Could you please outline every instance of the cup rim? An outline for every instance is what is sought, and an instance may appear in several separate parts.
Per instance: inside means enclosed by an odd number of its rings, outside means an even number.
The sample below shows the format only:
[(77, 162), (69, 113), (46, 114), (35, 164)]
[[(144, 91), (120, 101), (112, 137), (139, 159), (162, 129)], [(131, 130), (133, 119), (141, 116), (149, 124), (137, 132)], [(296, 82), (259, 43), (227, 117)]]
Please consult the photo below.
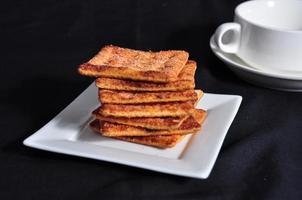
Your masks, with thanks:
[[(283, 1), (285, 0), (265, 0), (261, 1), (257, 0), (249, 0), (244, 2), (243, 2), (236, 6), (235, 11), (235, 16), (255, 26), (260, 27), (264, 29), (270, 30), (273, 31), (277, 31), (281, 32), (290, 33), (302, 34), (302, 30), (291, 30), (285, 29), (274, 27), (266, 26), (252, 21), (247, 19), (238, 13), (240, 8), (243, 4), (247, 4), (253, 2), (253, 3), (256, 2), (258, 3), (263, 2), (272, 1), (276, 2)], [(300, 0), (286, 0), (287, 3), (292, 1), (293, 2), (297, 2), (302, 3), (302, 1)]]

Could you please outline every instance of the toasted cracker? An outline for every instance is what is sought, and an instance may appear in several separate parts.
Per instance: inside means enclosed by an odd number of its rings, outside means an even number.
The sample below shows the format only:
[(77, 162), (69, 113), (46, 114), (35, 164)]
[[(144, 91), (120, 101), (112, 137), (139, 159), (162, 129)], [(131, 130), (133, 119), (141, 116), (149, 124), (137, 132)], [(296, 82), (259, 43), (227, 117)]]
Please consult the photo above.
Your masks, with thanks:
[[(174, 129), (178, 128), (183, 121), (188, 117), (188, 115), (176, 117), (133, 117), (131, 118), (127, 117), (123, 117), (105, 116), (101, 114), (99, 110), (101, 108), (97, 108), (92, 114), (98, 119), (104, 121), (115, 123), (128, 125), (132, 126), (145, 128), (150, 129), (162, 130), (167, 129)], [(195, 107), (204, 93), (200, 90), (195, 90), (195, 91), (197, 95), (197, 100), (195, 104)]]
[(132, 118), (124, 117), (120, 117), (104, 116), (98, 113), (98, 111), (97, 110), (92, 113), (95, 117), (97, 119), (108, 122), (121, 124), (150, 129), (162, 130), (169, 129), (177, 129), (185, 119), (190, 116), (174, 117), (138, 117)]
[(188, 60), (188, 61), (180, 72), (177, 78), (177, 80), (183, 80), (183, 81), (187, 80), (190, 81), (188, 80), (194, 81), (194, 78), (197, 67), (197, 63), (193, 60)]
[(114, 137), (114, 138), (130, 142), (135, 143), (142, 144), (150, 146), (152, 146), (160, 148), (169, 148), (173, 147), (178, 143), (184, 138), (184, 135), (164, 135), (160, 136), (138, 136), (140, 137), (132, 136), (126, 136)]
[(97, 78), (95, 83), (98, 88), (129, 91), (177, 91), (181, 90), (194, 89), (195, 85), (195, 82), (190, 80), (182, 80), (173, 82), (163, 83), (144, 82), (138, 81), (124, 80), (120, 79), (106, 78)]
[(103, 47), (99, 53), (86, 63), (82, 64), (78, 69), (80, 74), (89, 76), (102, 77), (106, 77), (126, 79), (159, 82), (168, 82), (177, 80), (177, 76), (184, 66), (188, 60), (188, 52), (175, 50), (155, 52), (147, 51), (142, 51), (124, 48), (119, 47), (110, 45)]
[(197, 100), (195, 102), (194, 106), (197, 106), (198, 103), (203, 96), (204, 94), (202, 90), (195, 90), (195, 91), (197, 95)]
[(161, 135), (182, 135), (192, 133), (198, 131), (201, 127), (201, 125), (204, 120), (207, 112), (201, 109), (196, 109), (193, 113), (193, 114), (183, 121), (179, 127), (179, 128), (172, 130), (154, 130), (131, 126), (102, 121), (99, 121), (100, 125), (99, 124), (100, 129), (99, 131), (105, 136), (111, 137), (122, 136), (140, 136)]
[(118, 90), (131, 91), (176, 91), (183, 90), (194, 89), (195, 85), (194, 79), (194, 75), (196, 70), (196, 62), (194, 61), (188, 61), (184, 68), (183, 69), (178, 76), (177, 81), (165, 83), (144, 82), (140, 81), (125, 80), (121, 79), (107, 78), (97, 78), (95, 82), (97, 87), (99, 88), (106, 89)]
[(194, 109), (194, 105), (195, 101), (186, 101), (184, 102), (173, 102), (155, 103), (133, 104), (103, 104), (99, 107), (98, 112), (104, 116), (125, 117), (131, 118), (134, 117), (173, 117), (184, 116), (190, 114)]
[[(184, 138), (184, 135), (166, 135), (162, 136), (141, 136), (137, 137), (133, 136), (128, 136), (110, 137), (112, 138), (140, 144), (156, 147), (161, 148), (169, 148), (174, 146)], [(95, 131), (99, 133), (100, 133), (100, 124), (98, 120), (94, 120), (94, 121), (90, 123), (91, 128)]]
[(99, 90), (99, 99), (101, 103), (127, 104), (153, 103), (160, 102), (171, 102), (180, 101), (197, 100), (197, 95), (195, 91), (193, 90), (176, 91), (172, 92), (139, 92), (127, 91), (107, 90)]

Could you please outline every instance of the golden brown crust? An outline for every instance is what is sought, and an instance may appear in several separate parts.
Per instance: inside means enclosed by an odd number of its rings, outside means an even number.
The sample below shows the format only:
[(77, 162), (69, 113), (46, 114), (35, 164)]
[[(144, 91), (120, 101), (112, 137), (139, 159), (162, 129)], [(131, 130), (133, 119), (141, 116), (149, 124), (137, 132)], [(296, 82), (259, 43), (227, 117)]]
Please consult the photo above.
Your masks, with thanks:
[(182, 80), (173, 82), (163, 83), (144, 82), (138, 81), (124, 80), (120, 79), (106, 78), (97, 78), (95, 83), (98, 88), (117, 90), (132, 91), (177, 91), (190, 89), (194, 89), (195, 85), (195, 82), (190, 80)]
[(114, 138), (130, 142), (135, 143), (142, 144), (150, 146), (152, 146), (160, 148), (169, 148), (173, 147), (178, 143), (184, 138), (184, 135), (167, 135), (163, 136), (144, 136), (140, 137), (132, 136), (126, 136), (114, 137)]
[(198, 124), (202, 125), (207, 115), (207, 112), (205, 110), (201, 109), (195, 109), (195, 111), (191, 114), (194, 119), (198, 122)]
[(105, 89), (119, 90), (132, 91), (177, 91), (181, 90), (194, 89), (195, 85), (194, 79), (194, 75), (196, 70), (196, 62), (194, 61), (188, 61), (184, 68), (183, 69), (178, 76), (177, 81), (165, 83), (144, 82), (140, 81), (125, 80), (121, 79), (105, 78), (97, 78), (95, 83), (97, 87)]
[(179, 74), (177, 78), (177, 80), (189, 80), (194, 81), (194, 78), (197, 67), (197, 63), (196, 62), (192, 60), (188, 60), (188, 61), (183, 68)]
[(99, 99), (101, 103), (105, 103), (126, 104), (135, 104), (146, 103), (167, 102), (184, 101), (193, 100), (197, 101), (197, 95), (194, 90), (175, 91), (173, 92), (139, 92), (127, 91), (105, 90), (99, 90)]
[(92, 112), (96, 119), (97, 119), (108, 122), (121, 124), (144, 128), (161, 130), (168, 129), (177, 129), (180, 125), (188, 116), (178, 117), (155, 117), (157, 118), (151, 117), (138, 117), (132, 118), (122, 117), (118, 117), (104, 116), (98, 113), (97, 109), (96, 111)]
[[(182, 135), (167, 135), (163, 136), (140, 136), (138, 137), (128, 136), (110, 137), (113, 138), (130, 142), (152, 146), (160, 148), (169, 148), (174, 146), (183, 139), (184, 136)], [(90, 123), (90, 127), (95, 131), (99, 133), (100, 133), (100, 124), (98, 120), (95, 120)]]
[(197, 106), (198, 103), (203, 96), (204, 94), (202, 90), (195, 90), (195, 91), (197, 95), (197, 99), (194, 105), (195, 106)]
[(191, 113), (194, 109), (194, 105), (195, 101), (187, 101), (185, 102), (178, 102), (160, 103), (156, 103), (134, 104), (102, 104), (100, 108), (99, 106), (98, 113), (99, 113), (104, 116), (125, 117), (130, 117), (128, 118), (137, 117), (178, 117), (187, 115)]
[(204, 110), (198, 109), (196, 110), (195, 110), (193, 115), (184, 120), (181, 124), (177, 129), (169, 130), (154, 130), (126, 125), (119, 124), (108, 122), (103, 121), (99, 121), (100, 123), (99, 128), (100, 126), (100, 131), (102, 135), (110, 137), (121, 136), (139, 136), (160, 135), (180, 135), (192, 133), (198, 131), (201, 127), (201, 125), (205, 119), (206, 113)]
[(126, 125), (117, 124), (106, 122), (100, 122), (100, 126), (101, 126), (100, 130), (102, 134), (102, 135), (110, 137), (121, 136), (136, 136), (167, 135), (183, 135), (193, 133), (201, 129), (201, 125), (196, 122), (192, 116), (190, 116), (182, 123), (178, 129), (168, 130), (154, 130), (136, 127), (134, 127)]
[(81, 65), (78, 70), (80, 74), (89, 76), (104, 77), (118, 78), (136, 80), (150, 81), (157, 82), (164, 82), (175, 81), (178, 75), (188, 60), (188, 53), (184, 51), (170, 50), (172, 51), (148, 52), (130, 49), (111, 46), (106, 46), (95, 56), (88, 62)]

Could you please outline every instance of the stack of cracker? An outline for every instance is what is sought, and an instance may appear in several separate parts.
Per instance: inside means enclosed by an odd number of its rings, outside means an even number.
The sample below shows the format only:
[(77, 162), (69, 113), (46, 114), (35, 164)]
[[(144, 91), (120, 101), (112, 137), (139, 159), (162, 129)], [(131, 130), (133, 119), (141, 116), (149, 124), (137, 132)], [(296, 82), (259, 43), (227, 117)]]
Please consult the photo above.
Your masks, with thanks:
[(96, 85), (99, 89), (99, 100), (102, 104), (92, 114), (95, 119), (90, 124), (92, 129), (104, 136), (146, 145), (162, 148), (172, 147), (182, 140), (185, 135), (195, 133), (200, 129), (206, 115), (205, 111), (201, 109), (196, 109), (195, 106), (204, 93), (200, 90), (194, 90), (195, 85), (194, 76), (196, 69), (196, 62), (188, 60), (189, 54), (184, 51), (171, 50), (169, 51), (151, 52), (141, 51), (112, 46), (105, 46), (99, 53), (86, 63), (82, 64), (79, 68), (79, 73), (83, 75), (97, 77), (96, 81)]

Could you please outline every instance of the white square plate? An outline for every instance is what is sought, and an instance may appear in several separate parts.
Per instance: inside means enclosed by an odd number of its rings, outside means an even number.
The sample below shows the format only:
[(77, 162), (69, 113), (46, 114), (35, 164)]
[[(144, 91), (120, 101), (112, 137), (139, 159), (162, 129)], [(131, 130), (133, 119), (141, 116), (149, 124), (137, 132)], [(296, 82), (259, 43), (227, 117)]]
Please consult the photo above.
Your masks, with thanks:
[(169, 149), (160, 149), (103, 137), (91, 131), (88, 124), (91, 120), (91, 111), (98, 107), (99, 103), (97, 97), (97, 89), (92, 83), (88, 88), (58, 115), (43, 127), (24, 141), (24, 145), (38, 149), (101, 160), (137, 167), (143, 168), (160, 172), (184, 176), (199, 178), (207, 178), (214, 164), (226, 134), (239, 108), (242, 99), (241, 96), (209, 94), (206, 93), (196, 107), (207, 110), (208, 115), (199, 134), (193, 135), (188, 135), (178, 144), (174, 147)]

